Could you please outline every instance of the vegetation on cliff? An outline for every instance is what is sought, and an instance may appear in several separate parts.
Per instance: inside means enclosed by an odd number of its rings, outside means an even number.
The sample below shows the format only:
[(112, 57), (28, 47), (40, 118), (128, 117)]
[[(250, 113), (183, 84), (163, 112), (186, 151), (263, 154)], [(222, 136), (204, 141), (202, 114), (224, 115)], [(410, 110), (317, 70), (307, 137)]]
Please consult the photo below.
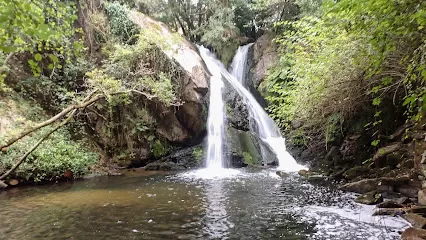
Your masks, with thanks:
[(280, 49), (280, 62), (270, 72), (265, 84), (268, 88), (267, 98), (270, 112), (282, 127), (288, 130), (293, 144), (303, 148), (330, 150), (332, 146), (342, 146), (343, 143), (353, 141), (347, 137), (361, 136), (356, 140), (360, 154), (353, 164), (372, 163), (370, 157), (378, 147), (386, 145), (389, 139), (385, 137), (392, 134), (405, 123), (403, 139), (408, 142), (411, 138), (409, 132), (417, 132), (416, 123), (423, 123), (426, 72), (425, 67), (425, 42), (426, 6), (424, 1), (359, 1), (345, 0), (340, 2), (325, 1), (314, 11), (309, 14), (294, 15), (291, 20), (275, 22), (277, 34), (276, 40)]

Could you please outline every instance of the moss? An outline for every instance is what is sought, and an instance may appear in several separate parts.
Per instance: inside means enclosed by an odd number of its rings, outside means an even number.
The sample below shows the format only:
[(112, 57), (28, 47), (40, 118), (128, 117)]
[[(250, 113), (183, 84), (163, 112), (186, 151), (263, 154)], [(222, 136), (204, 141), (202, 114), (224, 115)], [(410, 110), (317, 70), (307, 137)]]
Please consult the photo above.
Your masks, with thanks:
[(197, 162), (197, 163), (201, 163), (202, 160), (204, 155), (204, 151), (202, 147), (196, 147), (198, 148), (194, 148), (192, 152), (192, 155)]
[(244, 163), (250, 166), (253, 166), (258, 164), (256, 160), (255, 162), (255, 160), (251, 155), (251, 154), (247, 152), (243, 152), (243, 155)]

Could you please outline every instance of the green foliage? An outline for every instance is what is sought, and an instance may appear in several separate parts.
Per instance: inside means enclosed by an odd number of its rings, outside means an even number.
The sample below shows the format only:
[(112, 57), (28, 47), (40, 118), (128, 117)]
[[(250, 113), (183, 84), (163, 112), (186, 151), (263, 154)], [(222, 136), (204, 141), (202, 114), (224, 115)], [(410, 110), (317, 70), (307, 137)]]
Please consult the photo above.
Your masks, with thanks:
[(343, 119), (352, 113), (360, 104), (359, 97), (363, 95), (362, 80), (362, 71), (365, 61), (361, 61), (363, 48), (362, 37), (348, 34), (344, 29), (337, 29), (333, 16), (323, 19), (306, 17), (296, 22), (283, 22), (278, 25), (287, 29), (278, 41), (281, 45), (282, 55), (279, 65), (272, 69), (267, 80), (271, 86), (267, 98), (271, 105), (269, 109), (273, 117), (278, 120), (282, 127), (287, 123), (295, 120), (310, 125), (327, 126), (327, 118), (335, 113), (339, 113)]
[(118, 2), (114, 2), (112, 3), (106, 3), (105, 8), (107, 12), (110, 25), (111, 32), (116, 36), (120, 38), (124, 42), (129, 42), (130, 40), (134, 40), (135, 35), (139, 33), (138, 27), (130, 20), (129, 15), (129, 10), (126, 6), (122, 5)]
[(75, 34), (76, 30), (73, 23), (77, 19), (75, 2), (71, 1), (59, 1), (47, 0), (34, 2), (29, 0), (1, 0), (0, 5), (0, 50), (6, 53), (30, 51), (46, 49), (47, 50), (53, 49), (59, 51), (65, 51), (65, 46), (71, 47), (67, 43), (71, 37)]
[[(71, 141), (69, 133), (64, 129), (53, 134), (36, 150), (28, 157), (27, 161), (22, 164), (13, 174), (12, 178), (25, 179), (23, 180), (36, 182), (43, 181), (49, 181), (63, 177), (66, 170), (72, 171), (74, 177), (80, 177), (89, 172), (89, 167), (97, 162), (97, 154), (93, 153), (81, 143)], [(8, 148), (6, 154), (0, 154), (0, 172), (4, 172), (12, 167), (15, 161), (19, 158), (34, 145), (42, 136), (52, 129), (48, 126), (31, 137), (22, 140)]]
[[(29, 52), (32, 56), (28, 60), (28, 64), (35, 77), (39, 77), (43, 74), (43, 70), (46, 69), (53, 73), (54, 71), (62, 68), (65, 62), (69, 63), (72, 57), (80, 55), (83, 50), (83, 45), (82, 40), (75, 37), (77, 33), (81, 33), (81, 29), (77, 29), (74, 24), (77, 19), (75, 1), (59, 1), (47, 0), (34, 2), (26, 0), (20, 1), (13, 0), (9, 1), (1, 0), (0, 3), (0, 51), (5, 54)], [(0, 84), (2, 84), (7, 74), (6, 68), (9, 63), (5, 63), (0, 71)]]
[(160, 46), (155, 43), (160, 37), (156, 33), (146, 34), (144, 31), (136, 45), (123, 45), (117, 44), (112, 51), (108, 60), (104, 66), (107, 75), (112, 76), (116, 79), (120, 79), (122, 81), (119, 81), (125, 88), (138, 90), (146, 94), (151, 99), (155, 98), (166, 105), (170, 105), (176, 103), (178, 100), (171, 78), (175, 72), (163, 72), (157, 69), (156, 71), (150, 68), (150, 59), (153, 58), (154, 64), (163, 65), (165, 61), (170, 61), (167, 59), (161, 59), (160, 56), (164, 58), (167, 56), (159, 54), (165, 46), (161, 45), (162, 43), (158, 43)]
[(307, 146), (308, 142), (308, 140), (306, 136), (306, 132), (302, 129), (304, 128), (299, 128), (295, 130), (290, 132), (290, 135), (289, 140), (290, 140), (292, 145), (298, 147), (303, 147)]
[[(281, 54), (280, 62), (270, 70), (267, 82), (269, 109), (273, 117), (284, 127), (294, 120), (320, 131), (320, 138), (326, 142), (333, 141), (336, 135), (341, 129), (341, 123), (351, 119), (362, 110), (368, 112), (375, 112), (373, 121), (367, 126), (378, 129), (384, 109), (394, 105), (407, 108), (406, 114), (408, 119), (420, 120), (425, 108), (423, 98), (426, 94), (424, 83), (426, 73), (424, 63), (426, 33), (420, 30), (426, 23), (425, 2), (416, 0), (404, 1), (398, 3), (385, 1), (367, 0), (363, 1), (349, 0), (336, 1), (325, 1), (321, 10), (315, 10), (313, 15), (308, 15), (298, 20), (279, 22), (274, 25), (283, 32), (277, 40), (280, 46)], [(296, 1), (301, 6), (310, 1)], [(371, 101), (371, 106), (365, 105), (366, 101)], [(307, 4), (315, 9), (315, 4)], [(340, 121), (334, 119), (338, 115)]]
[(219, 56), (225, 65), (226, 65), (231, 61), (233, 56), (239, 45), (237, 39), (236, 39), (239, 34), (239, 29), (235, 27), (234, 22), (234, 13), (232, 9), (226, 8), (222, 8), (224, 9), (217, 10), (214, 15), (210, 17), (208, 23), (200, 29), (202, 37), (201, 40), (204, 44), (210, 45), (217, 51)]
[(161, 140), (157, 139), (151, 139), (150, 144), (150, 150), (152, 154), (155, 158), (159, 158), (166, 155), (168, 153), (168, 149), (167, 147)]
[(199, 163), (203, 160), (204, 155), (204, 151), (202, 147), (198, 147), (193, 149), (192, 154), (193, 158)]

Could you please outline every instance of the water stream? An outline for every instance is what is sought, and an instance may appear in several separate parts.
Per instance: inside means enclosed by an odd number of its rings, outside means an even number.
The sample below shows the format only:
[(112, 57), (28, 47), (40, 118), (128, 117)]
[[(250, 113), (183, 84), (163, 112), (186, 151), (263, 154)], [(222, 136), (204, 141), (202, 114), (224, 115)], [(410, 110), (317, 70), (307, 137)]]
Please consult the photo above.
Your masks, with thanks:
[[(224, 84), (220, 72), (213, 69), (211, 70), (212, 75), (210, 79), (210, 103), (208, 115), (207, 130), (208, 130), (207, 143), (206, 168), (213, 170), (212, 171), (224, 168), (226, 165), (226, 159), (224, 159), (223, 148), (225, 140), (225, 104), (223, 98), (223, 92)], [(203, 47), (199, 48), (201, 55), (208, 55), (208, 50)]]
[(235, 55), (231, 64), (230, 71), (229, 71), (245, 88), (246, 86), (246, 75), (248, 68), (247, 70), (248, 57), (250, 49), (253, 45), (253, 43), (252, 43), (239, 47)]

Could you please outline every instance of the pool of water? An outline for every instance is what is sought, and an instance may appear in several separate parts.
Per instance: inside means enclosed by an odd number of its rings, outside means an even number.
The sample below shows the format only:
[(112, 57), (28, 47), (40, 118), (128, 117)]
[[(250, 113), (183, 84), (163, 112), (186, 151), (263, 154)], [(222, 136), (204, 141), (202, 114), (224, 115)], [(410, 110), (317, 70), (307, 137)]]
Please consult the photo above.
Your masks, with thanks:
[(58, 239), (364, 239), (399, 239), (399, 232), (409, 225), (403, 220), (396, 217), (371, 217), (373, 207), (357, 204), (352, 201), (353, 195), (341, 192), (331, 185), (324, 183), (309, 183), (296, 175), (290, 175), (282, 180), (273, 170), (234, 170), (217, 175), (212, 175), (206, 170), (180, 173), (144, 174), (133, 174), (117, 177), (99, 177), (81, 181), (45, 186), (11, 189), (0, 193), (0, 238), (9, 240)]

